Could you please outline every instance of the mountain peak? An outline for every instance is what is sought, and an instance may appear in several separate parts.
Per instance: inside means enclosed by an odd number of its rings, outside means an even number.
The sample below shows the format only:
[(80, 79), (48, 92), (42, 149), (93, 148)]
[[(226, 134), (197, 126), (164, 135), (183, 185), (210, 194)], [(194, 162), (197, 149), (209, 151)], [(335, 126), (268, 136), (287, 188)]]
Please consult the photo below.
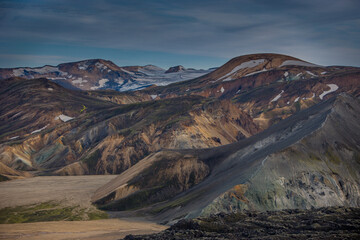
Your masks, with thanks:
[(171, 67), (164, 73), (171, 73), (178, 72), (186, 70), (185, 69), (183, 66), (179, 65)]

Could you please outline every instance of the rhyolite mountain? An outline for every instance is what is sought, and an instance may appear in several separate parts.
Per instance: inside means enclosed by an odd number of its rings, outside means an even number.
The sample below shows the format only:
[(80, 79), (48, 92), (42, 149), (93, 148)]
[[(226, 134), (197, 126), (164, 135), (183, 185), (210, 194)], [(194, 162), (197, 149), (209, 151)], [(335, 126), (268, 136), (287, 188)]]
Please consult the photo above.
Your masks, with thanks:
[[(358, 100), (360, 93), (360, 68), (339, 66), (320, 66), (288, 56), (276, 54), (253, 54), (235, 58), (209, 73), (193, 79), (162, 86), (152, 86), (142, 90), (121, 92), (112, 90), (79, 91), (48, 78), (40, 78), (22, 69), (21, 74), (31, 74), (32, 77), (12, 77), (1, 80), (0, 129), (0, 159), (2, 180), (37, 175), (121, 174), (117, 180), (100, 189), (92, 200), (104, 209), (125, 210), (145, 207), (156, 213), (157, 219), (167, 221), (186, 216), (190, 217), (228, 209), (266, 209), (319, 207), (321, 204), (359, 206), (358, 149), (359, 130), (357, 118)], [(71, 64), (60, 68), (67, 69), (94, 71), (94, 76), (105, 68), (96, 66), (97, 60), (92, 64), (82, 66)], [(182, 74), (182, 70), (163, 74)], [(110, 69), (111, 63), (101, 63)], [(269, 185), (261, 183), (269, 180)]]
[(174, 82), (187, 80), (201, 76), (212, 71), (212, 69), (206, 70), (186, 69), (182, 66), (171, 67), (168, 71), (154, 65), (138, 66), (130, 66), (120, 67), (110, 61), (101, 59), (91, 59), (77, 62), (64, 63), (56, 66), (47, 65), (42, 67), (31, 68), (27, 67), (15, 68), (0, 68), (0, 79), (4, 79), (12, 77), (19, 77), (28, 79), (41, 78), (47, 78), (69, 89), (93, 90), (102, 89), (111, 89), (121, 91), (135, 90), (145, 88), (154, 85), (164, 86)]
[[(315, 65), (289, 56), (274, 54), (255, 54), (237, 57), (207, 75), (190, 80), (159, 87), (153, 87), (138, 91), (119, 92), (115, 91), (76, 91), (64, 88), (49, 79), (26, 79), (18, 77), (2, 80), (1, 97), (0, 160), (7, 166), (16, 170), (31, 170), (43, 172), (47, 174), (105, 174), (120, 173), (151, 153), (164, 149), (206, 148), (224, 145), (249, 137), (294, 114), (341, 92), (359, 96), (360, 69), (353, 67), (327, 67)], [(78, 65), (71, 64), (67, 66), (79, 69)]]
[(223, 145), (257, 133), (259, 129), (245, 112), (231, 104), (229, 100), (221, 101), (195, 96), (165, 99), (160, 101), (154, 101), (149, 95), (144, 102), (129, 104), (118, 104), (95, 97), (92, 93), (75, 91), (66, 89), (47, 79), (27, 79), (13, 78), (2, 81), (1, 96), (4, 101), (0, 108), (2, 113), (0, 134), (0, 158), (3, 163), (12, 168), (19, 170), (34, 170), (54, 174), (97, 174), (120, 173), (147, 155), (163, 148), (200, 148)]
[(228, 145), (207, 149), (165, 150), (153, 154), (143, 159), (98, 190), (93, 197), (93, 201), (105, 210), (128, 210), (137, 209), (136, 214), (150, 214), (158, 222), (170, 222), (183, 218), (190, 218), (222, 212), (234, 212), (244, 210), (254, 210), (307, 209), (332, 206), (343, 206), (360, 207), (360, 125), (360, 100), (346, 94), (341, 94), (301, 111), (253, 136)]

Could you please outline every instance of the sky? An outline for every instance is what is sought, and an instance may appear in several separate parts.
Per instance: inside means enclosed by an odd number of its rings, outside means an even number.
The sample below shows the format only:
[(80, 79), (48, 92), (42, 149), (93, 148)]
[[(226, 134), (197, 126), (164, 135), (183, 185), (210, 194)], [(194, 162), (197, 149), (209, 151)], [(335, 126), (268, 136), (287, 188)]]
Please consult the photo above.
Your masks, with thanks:
[(337, 65), (360, 66), (360, 0), (202, 0), (75, 0), (0, 0), (0, 68), (25, 66), (32, 67), (97, 58), (108, 59), (121, 66), (153, 64), (165, 68), (176, 65), (205, 69), (222, 65), (233, 57), (255, 53), (277, 53), (289, 55), (321, 65)]

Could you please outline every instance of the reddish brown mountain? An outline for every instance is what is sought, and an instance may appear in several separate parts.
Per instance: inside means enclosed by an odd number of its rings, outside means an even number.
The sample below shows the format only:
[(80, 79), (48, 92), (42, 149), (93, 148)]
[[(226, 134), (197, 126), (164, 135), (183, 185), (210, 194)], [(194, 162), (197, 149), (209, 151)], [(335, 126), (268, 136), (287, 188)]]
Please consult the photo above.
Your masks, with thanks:
[[(7, 166), (16, 170), (35, 170), (52, 174), (120, 173), (151, 153), (164, 148), (180, 149), (189, 148), (204, 148), (225, 145), (251, 136), (303, 109), (310, 107), (342, 92), (359, 96), (360, 68), (334, 66), (328, 67), (315, 65), (292, 57), (275, 54), (255, 54), (234, 58), (216, 70), (204, 76), (190, 80), (159, 87), (153, 87), (138, 91), (120, 93), (115, 91), (94, 91), (84, 92), (65, 89), (49, 80), (14, 78), (2, 81), (1, 96), (0, 161)], [(71, 64), (63, 64), (52, 74), (59, 75), (59, 71), (80, 72), (86, 69), (95, 75), (104, 72), (122, 71), (125, 77), (127, 71), (137, 71), (143, 67), (118, 68), (110, 62), (101, 60), (90, 60)], [(23, 73), (29, 74), (29, 71), (22, 69)], [(154, 70), (155, 66), (145, 66)]]

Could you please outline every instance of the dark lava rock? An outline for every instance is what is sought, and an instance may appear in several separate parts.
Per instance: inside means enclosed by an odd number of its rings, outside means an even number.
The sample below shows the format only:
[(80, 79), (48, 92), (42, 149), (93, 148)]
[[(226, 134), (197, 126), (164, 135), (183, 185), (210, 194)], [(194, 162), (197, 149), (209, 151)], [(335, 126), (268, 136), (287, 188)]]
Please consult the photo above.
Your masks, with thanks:
[(125, 237), (126, 240), (155, 239), (160, 240), (201, 239), (205, 240), (214, 239), (360, 239), (360, 208), (329, 207), (309, 210), (290, 210), (259, 212), (246, 211), (237, 213), (225, 214), (223, 213), (205, 218), (200, 218), (188, 220), (182, 220), (165, 231), (156, 234), (136, 236), (130, 235)]

